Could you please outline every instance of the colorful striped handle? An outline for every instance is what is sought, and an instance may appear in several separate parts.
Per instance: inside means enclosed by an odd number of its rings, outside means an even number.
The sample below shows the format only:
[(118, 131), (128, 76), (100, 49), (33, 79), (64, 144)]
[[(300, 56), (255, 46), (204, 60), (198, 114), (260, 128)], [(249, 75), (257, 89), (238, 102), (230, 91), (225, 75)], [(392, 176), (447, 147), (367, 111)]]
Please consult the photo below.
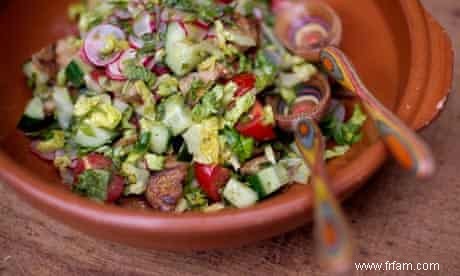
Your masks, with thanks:
[(320, 59), (323, 69), (331, 76), (346, 88), (359, 97), (368, 113), (373, 119), (386, 145), (393, 155), (403, 167), (414, 172), (419, 178), (426, 178), (432, 176), (435, 170), (435, 162), (431, 151), (424, 141), (391, 112), (387, 109), (369, 92), (360, 79), (353, 66), (342, 51), (335, 47), (331, 46), (323, 49), (320, 54)]
[(353, 263), (353, 245), (349, 229), (346, 220), (336, 199), (329, 189), (323, 154), (325, 148), (322, 133), (314, 121), (310, 119), (301, 119), (297, 122), (295, 130), (296, 144), (303, 156), (305, 161), (312, 171), (312, 185), (314, 193), (314, 210), (315, 240), (317, 243), (317, 255), (321, 264), (329, 271), (343, 273), (351, 271)]

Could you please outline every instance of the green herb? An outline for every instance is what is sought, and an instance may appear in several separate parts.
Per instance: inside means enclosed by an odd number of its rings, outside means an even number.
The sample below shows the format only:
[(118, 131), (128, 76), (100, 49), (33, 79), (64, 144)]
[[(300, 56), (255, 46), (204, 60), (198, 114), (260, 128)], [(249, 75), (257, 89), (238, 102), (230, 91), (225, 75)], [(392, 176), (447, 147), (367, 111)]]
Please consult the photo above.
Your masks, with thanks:
[(322, 121), (320, 125), (324, 136), (333, 139), (339, 145), (351, 145), (358, 142), (362, 139), (362, 134), (361, 129), (363, 125), (366, 120), (366, 115), (362, 111), (359, 105), (355, 105), (354, 111), (352, 117), (346, 122), (340, 122), (334, 115), (329, 115)]
[(142, 153), (142, 154), (147, 152), (149, 148), (150, 144), (151, 133), (149, 132), (144, 132), (142, 133), (141, 133), (140, 137), (135, 146), (134, 151), (138, 153)]
[(155, 52), (156, 50), (157, 43), (156, 42), (152, 40), (153, 41), (146, 41), (142, 47), (138, 50), (138, 54), (143, 55), (147, 55)]
[(65, 72), (67, 80), (68, 80), (77, 88), (79, 88), (83, 86), (85, 82), (84, 81), (84, 73), (76, 62), (72, 60), (66, 68)]
[(260, 50), (256, 56), (254, 67), (254, 71), (256, 75), (256, 87), (257, 91), (261, 91), (270, 86), (274, 83), (276, 79), (277, 69), (276, 65), (271, 62), (270, 59), (265, 56), (264, 51)]
[(107, 193), (109, 182), (111, 177), (110, 172), (103, 170), (90, 170), (85, 171), (79, 175), (77, 184), (73, 186), (73, 191), (76, 193), (89, 198), (96, 201), (105, 201), (107, 198)]
[(204, 119), (212, 115), (218, 114), (220, 112), (222, 105), (222, 99), (224, 95), (224, 88), (220, 85), (216, 85), (212, 90), (207, 93), (201, 98), (200, 103), (195, 106), (192, 111), (193, 120), (199, 122)]
[(229, 146), (231, 150), (238, 158), (241, 163), (247, 160), (252, 157), (254, 146), (254, 139), (240, 135), (235, 129), (226, 127), (223, 131), (223, 134), (225, 138), (226, 142)]
[(199, 1), (191, 0), (165, 0), (164, 3), (167, 6), (172, 7), (177, 9), (195, 14), (199, 18), (208, 22), (212, 22), (216, 18), (223, 14), (224, 12), (229, 13), (229, 7), (225, 8), (216, 4), (213, 0), (203, 0)]
[(145, 82), (149, 87), (152, 87), (155, 83), (156, 79), (156, 75), (144, 67), (142, 66), (137, 65), (135, 59), (130, 59), (132, 60), (126, 60), (124, 63), (125, 67), (124, 68), (124, 73), (126, 77), (130, 80), (141, 80)]

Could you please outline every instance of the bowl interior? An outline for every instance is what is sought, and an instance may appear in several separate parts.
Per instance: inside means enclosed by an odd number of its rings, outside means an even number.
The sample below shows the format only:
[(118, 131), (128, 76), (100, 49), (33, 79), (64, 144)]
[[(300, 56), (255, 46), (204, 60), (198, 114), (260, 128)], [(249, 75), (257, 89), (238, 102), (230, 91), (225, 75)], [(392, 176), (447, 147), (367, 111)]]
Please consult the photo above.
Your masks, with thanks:
[[(63, 218), (66, 211), (75, 213), (63, 221), (94, 233), (99, 226), (82, 226), (70, 219), (88, 217), (83, 214), (75, 215), (82, 210), (94, 210), (94, 216), (104, 213), (123, 219), (135, 216), (140, 219), (167, 219), (171, 216), (180, 227), (180, 217), (154, 213), (139, 215), (132, 211), (123, 211), (116, 208), (98, 205), (71, 195), (67, 188), (59, 182), (59, 178), (51, 165), (41, 161), (30, 153), (28, 141), (15, 127), (32, 92), (26, 86), (21, 70), (22, 63), (37, 50), (63, 36), (74, 32), (75, 28), (67, 19), (67, 6), (72, 0), (55, 1), (51, 4), (46, 0), (33, 0), (23, 1), (3, 0), (0, 5), (0, 35), (3, 60), (0, 64), (0, 110), (2, 114), (0, 121), (0, 154), (7, 158), (13, 167), (21, 171), (16, 188), (23, 191), (32, 188), (38, 191), (43, 189), (52, 194), (52, 198), (71, 200), (77, 207), (73, 209), (68, 209), (55, 216)], [(348, 1), (330, 0), (328, 2), (335, 8), (343, 20), (343, 37), (342, 48), (354, 63), (365, 84), (388, 108), (395, 110), (399, 107), (398, 102), (405, 88), (409, 72), (410, 41), (407, 24), (399, 1), (355, 0), (351, 6)], [(256, 213), (267, 217), (256, 222), (261, 225), (247, 230), (255, 231), (265, 224), (273, 224), (271, 229), (256, 237), (241, 238), (241, 233), (233, 234), (239, 243), (264, 238), (289, 229), (302, 223), (308, 218), (303, 218), (296, 221), (289, 220), (290, 212), (296, 212), (297, 217), (310, 208), (312, 203), (309, 188), (305, 186), (295, 186), (284, 193), (246, 210), (241, 211), (231, 210), (218, 214), (205, 215), (199, 214), (187, 214), (182, 219), (215, 219), (214, 222), (205, 220), (198, 221), (203, 225), (214, 226), (222, 231), (230, 222), (225, 220), (231, 216), (235, 221), (240, 221), (243, 225), (226, 228), (240, 230), (250, 224), (250, 217)], [(376, 149), (376, 136), (371, 124), (367, 124), (366, 138), (354, 147), (345, 157), (330, 162), (329, 167), (336, 192), (342, 190), (337, 185), (353, 185), (363, 180), (356, 176), (374, 170), (383, 160), (383, 156), (365, 156), (371, 153), (384, 155), (381, 147)], [(150, 231), (145, 230), (138, 239), (124, 238), (124, 233), (114, 234), (113, 239), (138, 244), (151, 233), (164, 230), (168, 227), (161, 222), (151, 226)], [(177, 243), (188, 241), (187, 246), (193, 246), (193, 233), (183, 240), (178, 239), (176, 244), (165, 246), (169, 248), (178, 247)], [(128, 223), (124, 226), (123, 230), (134, 230), (142, 224), (141, 220)], [(109, 228), (117, 223), (109, 221), (111, 217), (107, 215), (107, 221), (99, 222)], [(146, 245), (160, 245), (162, 241), (154, 240)], [(48, 203), (46, 210), (52, 214), (52, 204)], [(223, 244), (223, 242), (213, 241), (208, 246)], [(355, 168), (361, 168), (362, 172), (357, 172)], [(40, 204), (39, 200), (34, 202)]]

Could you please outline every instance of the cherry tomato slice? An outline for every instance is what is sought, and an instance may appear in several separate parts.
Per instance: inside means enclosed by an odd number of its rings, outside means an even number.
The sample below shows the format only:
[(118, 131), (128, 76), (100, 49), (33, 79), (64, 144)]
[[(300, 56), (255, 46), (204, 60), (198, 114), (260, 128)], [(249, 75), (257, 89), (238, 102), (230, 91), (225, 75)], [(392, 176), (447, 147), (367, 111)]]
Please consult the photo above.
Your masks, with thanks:
[(218, 165), (207, 165), (198, 163), (194, 163), (194, 168), (195, 176), (200, 186), (210, 199), (214, 201), (219, 201), (221, 198), (219, 193), (219, 189), (227, 182), (230, 177), (230, 170), (222, 167)]
[(243, 73), (245, 74), (240, 74), (236, 76), (231, 79), (238, 87), (237, 91), (235, 92), (235, 96), (238, 97), (243, 95), (255, 87), (255, 85), (256, 79), (254, 75), (249, 73)]
[(264, 120), (263, 115), (264, 115), (263, 108), (262, 104), (260, 102), (256, 102), (254, 106), (250, 112), (248, 117), (248, 121), (241, 122), (236, 125), (237, 131), (243, 135), (249, 137), (251, 137), (259, 141), (267, 141), (276, 138), (276, 134), (274, 130), (273, 125), (269, 124), (270, 125), (264, 124)]
[(121, 198), (124, 188), (125, 184), (125, 182), (124, 178), (116, 174), (112, 174), (111, 181), (108, 187), (107, 194), (107, 202), (112, 203), (116, 201), (120, 198)]
[(90, 154), (82, 158), (84, 163), (84, 166), (86, 170), (91, 169), (110, 169), (112, 166), (112, 160), (99, 153), (90, 153)]

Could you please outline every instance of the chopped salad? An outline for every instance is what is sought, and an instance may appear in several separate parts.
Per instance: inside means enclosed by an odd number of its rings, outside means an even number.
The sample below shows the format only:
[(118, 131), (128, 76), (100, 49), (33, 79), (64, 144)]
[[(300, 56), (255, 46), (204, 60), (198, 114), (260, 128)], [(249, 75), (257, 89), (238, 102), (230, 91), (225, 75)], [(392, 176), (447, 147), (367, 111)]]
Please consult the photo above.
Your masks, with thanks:
[[(279, 111), (272, 103), (277, 100), (284, 102), (288, 113), (302, 108), (302, 101), (298, 101), (298, 90), (304, 89), (312, 77), (321, 72), (318, 67), (288, 52), (277, 40), (272, 31), (274, 16), (267, 0), (89, 0), (70, 6), (69, 16), (78, 26), (78, 34), (64, 38), (34, 54), (23, 69), (33, 93), (18, 127), (32, 139), (31, 150), (43, 159), (53, 162), (64, 182), (76, 193), (95, 201), (112, 203), (130, 208), (182, 212), (193, 210), (209, 212), (227, 207), (246, 208), (294, 183), (308, 184), (310, 172), (296, 148), (292, 134), (278, 128), (274, 113)], [(331, 159), (345, 154), (362, 136), (361, 130), (366, 118), (358, 105), (348, 111), (340, 98), (336, 98), (320, 124), (328, 145), (324, 157)]]

